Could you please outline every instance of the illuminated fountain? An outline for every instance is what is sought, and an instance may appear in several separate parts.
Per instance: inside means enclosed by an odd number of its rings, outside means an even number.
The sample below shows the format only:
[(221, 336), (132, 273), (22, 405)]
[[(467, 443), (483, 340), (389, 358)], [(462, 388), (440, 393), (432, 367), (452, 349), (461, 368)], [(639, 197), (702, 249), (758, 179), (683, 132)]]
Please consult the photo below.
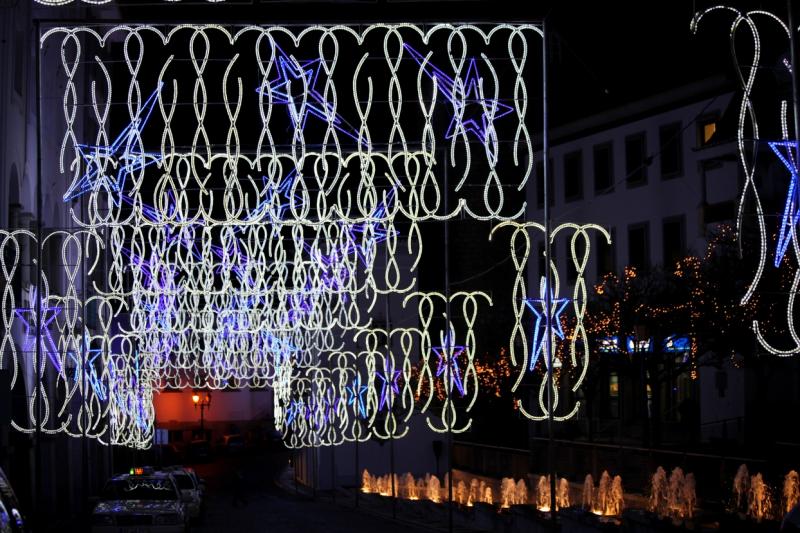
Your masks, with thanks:
[(500, 496), (502, 508), (507, 508), (516, 503), (516, 484), (512, 478), (503, 478), (501, 482)]
[[(551, 508), (550, 495), (550, 475), (545, 476), (540, 476), (537, 485), (537, 497), (535, 502), (537, 509), (543, 512), (549, 512)], [(556, 509), (566, 508), (570, 506), (569, 487), (569, 483), (565, 478), (561, 478), (556, 485)]]
[(493, 493), (492, 489), (490, 485), (486, 485), (484, 488), (483, 497), (481, 501), (486, 504), (493, 505), (494, 503)]
[(603, 513), (605, 516), (617, 516), (621, 515), (624, 505), (624, 489), (623, 491), (621, 476), (615, 475), (611, 485), (611, 491), (609, 497), (606, 498), (607, 506)]
[(527, 486), (524, 481), (525, 480), (520, 479), (516, 485), (515, 500), (515, 504), (520, 505), (524, 505), (528, 503), (528, 490)]
[(750, 477), (748, 469), (746, 465), (742, 464), (738, 469), (733, 482), (733, 491), (735, 499), (735, 510), (740, 511), (747, 507), (748, 497), (750, 486)]
[(547, 512), (550, 510), (550, 488), (549, 476), (540, 476), (537, 485), (537, 493), (536, 506), (540, 511)]
[(800, 477), (797, 471), (792, 470), (784, 477), (783, 492), (784, 512), (787, 513), (791, 511), (800, 501)]
[(398, 491), (399, 496), (412, 500), (419, 500), (419, 494), (415, 478), (413, 476), (410, 472), (406, 472), (402, 477)]
[[(598, 486), (595, 490), (593, 477), (589, 473), (585, 478), (582, 492), (581, 507), (597, 515), (604, 516), (616, 516), (620, 515), (624, 506), (624, 493), (620, 476), (611, 477), (608, 471), (603, 471)], [(568, 484), (562, 478), (562, 484), (559, 488), (561, 493), (566, 496), (566, 500), (556, 499), (560, 507), (569, 507), (568, 490)]]
[(695, 509), (697, 504), (696, 489), (696, 482), (693, 473), (688, 473), (685, 477), (683, 490), (684, 512), (684, 518), (693, 518)]
[(438, 477), (434, 475), (429, 477), (427, 484), (426, 495), (427, 499), (438, 504), (441, 500), (441, 486)]
[(661, 517), (671, 517), (675, 519), (687, 519), (693, 517), (696, 504), (696, 485), (693, 473), (685, 474), (680, 467), (674, 468), (668, 478), (665, 470), (659, 466), (651, 479), (650, 510)]
[(584, 481), (582, 496), (582, 507), (587, 510), (592, 510), (593, 506), (594, 492), (594, 483), (593, 478), (591, 474), (587, 474)]
[(668, 509), (668, 482), (666, 472), (660, 465), (651, 478), (651, 492), (649, 501), (650, 505), (649, 510), (661, 516), (666, 516)]
[(369, 493), (373, 492), (373, 481), (367, 469), (364, 469), (362, 473), (362, 479), (361, 490), (365, 493)]
[(480, 501), (480, 486), (478, 480), (475, 478), (473, 478), (470, 483), (470, 487), (468, 500), (467, 505), (470, 506), (479, 501)]
[(464, 505), (468, 505), (469, 501), (469, 492), (466, 485), (463, 480), (459, 480), (456, 486), (455, 495), (455, 499), (459, 504)]
[(561, 478), (559, 481), (556, 492), (556, 501), (557, 509), (566, 508), (570, 506), (569, 487), (569, 483), (565, 478)]
[(424, 480), (422, 479), (418, 479), (417, 482), (416, 486), (416, 490), (417, 498), (421, 499), (426, 495), (427, 491), (427, 485), (426, 485)]
[(768, 484), (764, 481), (761, 473), (758, 473), (750, 478), (750, 488), (748, 496), (748, 506), (747, 515), (759, 522), (765, 519), (769, 519), (773, 518), (773, 512), (772, 491)]

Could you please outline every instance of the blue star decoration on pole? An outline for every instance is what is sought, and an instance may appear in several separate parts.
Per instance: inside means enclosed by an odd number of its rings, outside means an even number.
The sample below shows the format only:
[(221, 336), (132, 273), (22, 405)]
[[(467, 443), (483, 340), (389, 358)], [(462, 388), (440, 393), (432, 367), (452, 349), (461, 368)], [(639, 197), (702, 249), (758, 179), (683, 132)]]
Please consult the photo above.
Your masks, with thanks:
[[(376, 371), (376, 375), (382, 382), (379, 405), (378, 409), (381, 410), (386, 406), (387, 410), (391, 410), (393, 399), (399, 394), (399, 389), (398, 382), (401, 371), (393, 369), (393, 365), (387, 365), (387, 361), (384, 359), (384, 371)], [(390, 401), (390, 392), (392, 393), (391, 397), (392, 401)], [(387, 369), (391, 367), (391, 370)]]
[(38, 294), (35, 288), (31, 292), (31, 307), (22, 307), (13, 309), (15, 314), (23, 324), (25, 329), (25, 340), (23, 344), (24, 349), (28, 351), (35, 348), (37, 332), (36, 330), (37, 316), (38, 311), (36, 305), (41, 306), (42, 324), (40, 330), (41, 351), (47, 355), (58, 372), (62, 373), (62, 365), (57, 353), (57, 349), (49, 330), (50, 325), (62, 310), (61, 306), (47, 306), (44, 298), (39, 301)]
[(442, 341), (442, 345), (432, 348), (438, 359), (437, 364), (436, 377), (440, 377), (449, 369), (449, 385), (451, 391), (454, 386), (461, 396), (465, 396), (465, 390), (458, 364), (458, 357), (464, 353), (468, 348), (468, 346), (454, 344), (452, 331), (448, 333)]
[(452, 105), (454, 113), (445, 136), (448, 140), (459, 133), (457, 130), (459, 117), (465, 132), (473, 135), (483, 143), (491, 144), (496, 140), (493, 125), (496, 121), (510, 114), (514, 109), (496, 99), (481, 98), (480, 83), (482, 79), (479, 74), (476, 59), (470, 58), (465, 79), (455, 79), (429, 61), (425, 63), (425, 56), (405, 42), (404, 47), (431, 80), (436, 80), (437, 88)]
[(366, 407), (364, 396), (368, 389), (369, 388), (361, 383), (361, 376), (357, 375), (349, 386), (345, 387), (348, 394), (348, 406), (354, 406), (357, 414), (360, 418), (367, 418)]
[[(334, 129), (358, 142), (359, 138), (358, 132), (344, 121), (334, 110), (332, 105), (326, 102), (322, 94), (315, 88), (318, 80), (321, 66), (321, 58), (300, 62), (287, 54), (279, 46), (275, 45), (278, 74), (276, 78), (257, 88), (256, 92), (266, 95), (271, 94), (272, 102), (287, 106), (289, 115), (294, 128), (305, 129), (306, 121), (310, 114), (326, 123), (330, 123)], [(368, 149), (370, 145), (366, 139), (362, 137), (361, 142), (364, 147)]]
[[(123, 200), (123, 192), (127, 176), (159, 161), (160, 155), (141, 152), (134, 145), (141, 137), (141, 133), (152, 113), (163, 85), (163, 81), (143, 104), (135, 117), (120, 133), (109, 146), (97, 146), (78, 144), (76, 147), (86, 166), (86, 172), (71, 184), (63, 196), (64, 202), (69, 202), (88, 192), (94, 192), (103, 187), (111, 197), (114, 204), (118, 207)], [(104, 159), (109, 167), (113, 168), (115, 159), (117, 169), (115, 175), (106, 174), (101, 163)]]
[(798, 169), (794, 154), (798, 153), (798, 141), (776, 141), (767, 143), (778, 158), (790, 172), (790, 180), (780, 226), (774, 262), (774, 266), (778, 267), (782, 261), (794, 235), (796, 226), (800, 220), (800, 200), (798, 188)]
[(98, 375), (96, 363), (97, 358), (102, 356), (103, 350), (98, 348), (91, 348), (91, 340), (87, 329), (83, 336), (83, 353), (68, 352), (69, 357), (75, 362), (75, 371), (73, 378), (75, 383), (83, 383), (85, 375), (89, 385), (93, 388), (97, 397), (102, 401), (107, 400), (106, 389)]
[[(546, 294), (546, 280), (542, 276), (540, 284), (540, 296), (537, 298), (528, 298), (524, 299), (525, 303), (535, 316), (535, 324), (533, 329), (532, 352), (528, 371), (532, 371), (546, 347), (546, 341), (548, 333), (554, 335), (563, 340), (565, 336), (561, 323), (560, 316), (571, 299), (565, 298), (555, 298), (551, 289), (550, 293), (551, 296), (550, 325), (548, 329), (546, 318), (547, 313)], [(546, 366), (549, 370), (549, 362), (547, 356), (543, 357)]]

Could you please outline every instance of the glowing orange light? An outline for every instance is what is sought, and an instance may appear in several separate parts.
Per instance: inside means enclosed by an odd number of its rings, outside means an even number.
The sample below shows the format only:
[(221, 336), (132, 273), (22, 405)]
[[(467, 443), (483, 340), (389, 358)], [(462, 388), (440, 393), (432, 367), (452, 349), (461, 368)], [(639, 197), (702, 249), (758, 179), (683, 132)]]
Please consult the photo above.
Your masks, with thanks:
[(144, 473), (144, 469), (141, 467), (136, 467), (138, 468), (134, 468), (134, 475), (143, 475)]
[(193, 403), (197, 404), (199, 402), (200, 398), (201, 397), (197, 394), (193, 394), (192, 397), (192, 399)]

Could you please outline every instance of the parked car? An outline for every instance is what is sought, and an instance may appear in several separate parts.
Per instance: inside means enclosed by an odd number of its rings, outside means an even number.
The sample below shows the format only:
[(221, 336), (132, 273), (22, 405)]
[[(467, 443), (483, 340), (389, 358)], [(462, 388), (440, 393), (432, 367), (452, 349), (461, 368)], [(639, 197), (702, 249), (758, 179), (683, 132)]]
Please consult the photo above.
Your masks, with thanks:
[(164, 469), (164, 471), (172, 475), (177, 487), (181, 494), (181, 499), (185, 504), (188, 517), (191, 520), (198, 520), (202, 515), (204, 499), (204, 491), (199, 484), (193, 469), (182, 467), (184, 466), (172, 466)]
[(92, 533), (126, 532), (130, 531), (160, 533), (183, 533), (187, 530), (188, 522), (184, 503), (173, 478), (169, 473), (138, 469), (132, 474), (125, 474), (114, 477), (106, 483), (100, 501), (95, 507), (92, 514)]
[(20, 505), (11, 485), (2, 469), (0, 469), (0, 533), (23, 533), (28, 531), (22, 514)]

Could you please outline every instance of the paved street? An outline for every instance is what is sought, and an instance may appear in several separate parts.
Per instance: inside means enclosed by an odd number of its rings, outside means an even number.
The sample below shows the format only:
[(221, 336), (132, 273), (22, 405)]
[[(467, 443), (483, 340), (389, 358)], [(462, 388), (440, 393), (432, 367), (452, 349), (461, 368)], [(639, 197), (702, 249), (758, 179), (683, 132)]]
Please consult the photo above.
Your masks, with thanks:
[[(221, 459), (206, 465), (197, 465), (197, 471), (208, 481), (206, 516), (200, 525), (192, 528), (192, 532), (210, 532), (233, 531), (237, 533), (255, 532), (286, 533), (324, 532), (328, 533), (351, 532), (412, 533), (419, 530), (405, 524), (372, 516), (328, 501), (315, 500), (283, 490), (276, 485), (274, 479), (287, 463), (288, 457), (284, 454), (259, 458)], [(234, 488), (237, 468), (242, 470), (244, 489), (238, 494)], [(246, 504), (233, 499), (245, 498)]]

